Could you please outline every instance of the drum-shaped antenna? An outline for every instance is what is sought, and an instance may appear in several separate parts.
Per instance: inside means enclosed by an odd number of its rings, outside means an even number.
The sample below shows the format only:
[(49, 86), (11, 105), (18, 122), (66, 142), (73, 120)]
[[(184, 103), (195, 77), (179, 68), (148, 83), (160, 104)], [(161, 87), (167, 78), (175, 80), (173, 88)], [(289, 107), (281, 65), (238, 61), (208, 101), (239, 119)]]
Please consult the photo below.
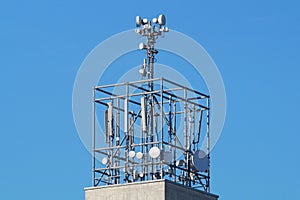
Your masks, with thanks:
[(134, 158), (136, 154), (134, 151), (129, 151), (129, 156), (130, 158)]
[(143, 157), (143, 153), (142, 152), (138, 152), (137, 151), (136, 156), (138, 159), (142, 159)]
[(158, 158), (160, 155), (160, 149), (157, 147), (154, 147), (150, 148), (149, 154), (151, 158)]

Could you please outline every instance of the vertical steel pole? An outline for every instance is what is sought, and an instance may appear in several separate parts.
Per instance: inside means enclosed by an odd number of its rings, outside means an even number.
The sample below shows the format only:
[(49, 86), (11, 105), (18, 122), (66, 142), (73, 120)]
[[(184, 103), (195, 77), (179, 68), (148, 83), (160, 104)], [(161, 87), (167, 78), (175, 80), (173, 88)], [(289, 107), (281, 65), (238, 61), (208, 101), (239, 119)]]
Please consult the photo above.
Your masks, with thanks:
[[(187, 100), (186, 102), (187, 98), (186, 100), (187, 96), (187, 92), (185, 88), (184, 91), (184, 145), (185, 153), (184, 151), (186, 161), (186, 165), (185, 167), (188, 172), (188, 164), (189, 166), (188, 157), (189, 155), (187, 149), (188, 142), (187, 125)], [(185, 181), (189, 173), (184, 172), (185, 176), (184, 178), (183, 176), (183, 182), (185, 185)]]
[(173, 174), (174, 172), (174, 182), (176, 183), (177, 180), (175, 179), (177, 179), (176, 174), (176, 148), (177, 142), (176, 144), (176, 139), (177, 123), (176, 125), (177, 116), (176, 111), (177, 113), (176, 104), (176, 99), (174, 102), (174, 126), (173, 131), (174, 131), (173, 135), (174, 133), (173, 139), (174, 137), (174, 147), (175, 145), (174, 150), (173, 159), (174, 159), (173, 163), (174, 167), (173, 170), (174, 170)]
[(126, 182), (128, 182), (128, 168), (129, 160), (128, 156), (129, 148), (129, 137), (128, 130), (129, 132), (128, 127), (128, 100), (129, 96), (128, 94), (129, 92), (128, 83), (126, 83), (126, 97), (124, 101), (124, 127), (126, 142), (126, 148), (125, 155), (126, 159), (125, 168), (125, 172)]
[[(120, 100), (118, 97), (117, 101), (117, 105), (118, 111), (117, 109), (116, 124), (117, 122), (116, 127), (116, 146), (118, 147), (120, 144)], [(116, 171), (117, 178), (116, 176), (115, 181), (118, 185), (119, 183), (120, 177), (119, 179), (120, 173), (120, 169), (118, 168)], [(120, 165), (120, 159), (119, 161), (120, 155), (120, 151), (119, 149), (115, 150), (119, 152), (117, 154), (117, 158), (116, 165), (119, 167)]]
[[(113, 146), (113, 141), (112, 137), (114, 129), (113, 131), (113, 127), (113, 99), (109, 104), (108, 109), (110, 110), (111, 108), (111, 115), (112, 116), (108, 117), (110, 122), (108, 128), (109, 126), (109, 134), (107, 136), (109, 137), (108, 141), (109, 141), (108, 145), (109, 149), (110, 149), (108, 152), (108, 157), (109, 163), (107, 167), (109, 172), (110, 173), (111, 172), (111, 166), (113, 166), (113, 156), (112, 158), (113, 153), (113, 149), (110, 148), (111, 147)], [(110, 174), (109, 174), (108, 177), (108, 183), (106, 184), (110, 185), (111, 183), (111, 174)]]
[(93, 94), (92, 101), (92, 186), (95, 186), (95, 138), (96, 140), (95, 135), (95, 87), (93, 87), (93, 92), (92, 96)]
[[(164, 112), (163, 111), (163, 80), (161, 77), (160, 82), (160, 104), (161, 110), (160, 108), (161, 123), (160, 127), (161, 131), (161, 148), (160, 148), (163, 154), (164, 150), (165, 151), (163, 142), (164, 136), (163, 127), (164, 123), (163, 116)], [(160, 170), (161, 178), (163, 178), (163, 163), (161, 159), (160, 161)]]
[(210, 192), (210, 97), (208, 97), (207, 100), (207, 108), (208, 106), (207, 115), (207, 146), (208, 156), (207, 154), (208, 158), (208, 179), (207, 188), (207, 192)]

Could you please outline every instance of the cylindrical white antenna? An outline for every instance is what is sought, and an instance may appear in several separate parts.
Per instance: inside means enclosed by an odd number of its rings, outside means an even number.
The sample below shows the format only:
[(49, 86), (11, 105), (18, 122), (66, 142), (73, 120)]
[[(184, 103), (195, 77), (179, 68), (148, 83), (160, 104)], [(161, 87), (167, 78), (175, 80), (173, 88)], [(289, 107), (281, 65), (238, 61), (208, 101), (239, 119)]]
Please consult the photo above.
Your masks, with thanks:
[(146, 99), (147, 98), (143, 97), (141, 99), (141, 110), (142, 120), (141, 118), (142, 122), (142, 129), (145, 133), (147, 130), (147, 116)]
[(113, 102), (109, 102), (108, 105), (107, 116), (108, 124), (107, 128), (108, 130), (108, 134), (111, 138), (113, 135)]

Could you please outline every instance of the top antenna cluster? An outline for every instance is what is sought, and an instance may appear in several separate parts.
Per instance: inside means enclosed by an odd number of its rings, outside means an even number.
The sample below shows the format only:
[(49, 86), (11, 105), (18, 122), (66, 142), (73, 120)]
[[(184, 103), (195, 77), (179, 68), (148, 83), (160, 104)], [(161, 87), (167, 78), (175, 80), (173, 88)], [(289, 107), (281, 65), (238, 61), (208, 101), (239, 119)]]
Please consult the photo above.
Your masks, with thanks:
[(158, 36), (162, 35), (163, 32), (167, 32), (169, 31), (168, 27), (164, 26), (166, 25), (166, 19), (165, 15), (162, 14), (157, 17), (159, 18), (153, 18), (152, 21), (148, 20), (147, 18), (143, 18), (143, 20), (140, 16), (136, 16), (136, 33), (147, 37), (148, 41), (146, 42), (149, 44), (145, 45), (142, 45), (142, 42), (139, 47), (141, 49), (154, 48), (154, 44)]

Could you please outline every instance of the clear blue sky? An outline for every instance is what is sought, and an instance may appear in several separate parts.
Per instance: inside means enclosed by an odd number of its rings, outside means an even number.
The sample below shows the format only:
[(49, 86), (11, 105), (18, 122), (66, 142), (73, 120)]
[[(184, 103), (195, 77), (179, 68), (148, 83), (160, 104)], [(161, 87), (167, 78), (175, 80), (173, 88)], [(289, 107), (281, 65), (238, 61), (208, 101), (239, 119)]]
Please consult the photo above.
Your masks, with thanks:
[(223, 1), (161, 1), (153, 0), (149, 7), (149, 1), (73, 1), (68, 0), (54, 1), (18, 1), (13, 0), (0, 2), (0, 89), (1, 93), (0, 108), (0, 199), (84, 199), (84, 187), (91, 186), (91, 157), (82, 144), (76, 132), (72, 116), (72, 90), (77, 71), (82, 61), (97, 44), (112, 35), (134, 27), (134, 19), (136, 15), (151, 17), (164, 13), (167, 17), (169, 27), (184, 33), (195, 39), (205, 48), (215, 61), (222, 75), (226, 88), (228, 105), (226, 122), (220, 139), (212, 154), (212, 192), (219, 194), (221, 200), (286, 199), (300, 199), (299, 187), (300, 169), (299, 147), (300, 135), (299, 129), (300, 73), (300, 23), (299, 2), (295, 0), (279, 1), (235, 1), (231, 0)]

